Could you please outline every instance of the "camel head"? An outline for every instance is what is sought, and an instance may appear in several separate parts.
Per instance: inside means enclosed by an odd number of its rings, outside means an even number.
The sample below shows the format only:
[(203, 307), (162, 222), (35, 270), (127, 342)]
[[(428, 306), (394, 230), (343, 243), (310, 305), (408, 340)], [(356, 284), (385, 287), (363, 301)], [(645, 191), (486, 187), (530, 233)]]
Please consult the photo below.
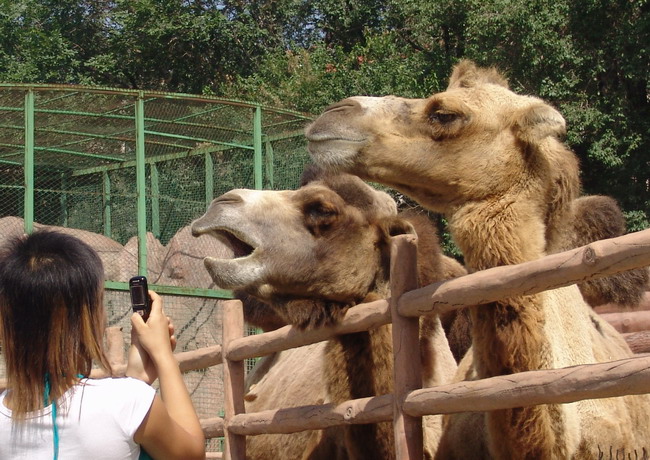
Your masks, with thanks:
[(560, 139), (565, 131), (565, 121), (558, 111), (538, 98), (516, 94), (509, 89), (505, 78), (492, 69), (479, 68), (469, 61), (463, 61), (454, 68), (447, 90), (424, 99), (408, 99), (394, 96), (378, 97), (351, 97), (329, 106), (306, 130), (309, 151), (314, 162), (326, 169), (356, 174), (364, 179), (385, 184), (415, 199), (422, 205), (437, 212), (451, 213), (468, 202), (482, 202), (508, 195), (525, 193), (539, 197), (539, 203), (551, 203), (551, 209), (541, 209), (551, 221), (557, 208), (566, 207), (567, 201), (577, 194), (579, 187), (577, 162), (573, 154), (561, 145)]
[(286, 322), (304, 327), (335, 322), (346, 308), (363, 300), (369, 293), (379, 289), (380, 280), (387, 280), (388, 241), (393, 234), (414, 232), (411, 225), (396, 218), (396, 205), (388, 194), (375, 190), (356, 177), (349, 175), (322, 176), (293, 191), (232, 190), (214, 200), (205, 214), (192, 224), (193, 235), (211, 235), (232, 248), (235, 258), (206, 257), (204, 263), (216, 284), (254, 298), (275, 307)]

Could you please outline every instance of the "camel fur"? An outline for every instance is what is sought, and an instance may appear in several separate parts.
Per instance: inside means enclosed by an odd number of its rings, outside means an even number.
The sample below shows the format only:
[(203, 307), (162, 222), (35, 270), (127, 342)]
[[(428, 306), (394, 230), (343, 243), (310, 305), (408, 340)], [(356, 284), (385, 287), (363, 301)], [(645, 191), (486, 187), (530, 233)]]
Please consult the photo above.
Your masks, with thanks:
[[(323, 175), (315, 178), (307, 171), (304, 186), (294, 191), (269, 191), (233, 190), (214, 200), (205, 215), (192, 224), (195, 235), (210, 234), (233, 246), (237, 259), (206, 258), (205, 263), (217, 285), (242, 292), (273, 308), (281, 318), (289, 324), (305, 329), (327, 326), (337, 323), (351, 306), (389, 296), (390, 236), (416, 232), (415, 226), (422, 226), (425, 221), (415, 216), (397, 217), (395, 203), (386, 193), (376, 191), (352, 175)], [(387, 325), (365, 332), (340, 335), (325, 344), (323, 370), (328, 402), (339, 403), (352, 399), (391, 393), (393, 372), (391, 326)], [(373, 425), (350, 425), (338, 430), (343, 433), (343, 449), (332, 454), (332, 442), (327, 446), (328, 456), (318, 456), (327, 437), (320, 433), (309, 445), (301, 458), (395, 458), (392, 424), (386, 422)], [(428, 386), (450, 381), (457, 368), (444, 331), (437, 316), (421, 320), (421, 355), (423, 363), (423, 385)], [(460, 264), (442, 255), (433, 226), (426, 220), (428, 225), (418, 245), (418, 260), (420, 283), (429, 283), (465, 273)], [(434, 453), (442, 430), (442, 417), (434, 416), (425, 421), (425, 449), (430, 458)], [(278, 458), (289, 458), (283, 452)]]
[[(611, 197), (600, 195), (593, 195), (580, 197), (571, 203), (571, 218), (567, 225), (562, 243), (556, 250), (560, 251), (567, 250), (585, 245), (598, 240), (617, 237), (626, 233), (626, 223), (624, 215), (617, 202)], [(650, 289), (649, 279), (650, 273), (647, 267), (635, 269), (604, 277), (587, 280), (577, 284), (586, 302), (593, 307), (609, 304), (618, 306), (618, 310), (632, 310), (638, 308), (644, 301), (645, 292)]]
[[(463, 253), (469, 271), (534, 260), (561, 249), (566, 244), (567, 224), (572, 218), (572, 208), (580, 190), (578, 160), (561, 141), (566, 125), (560, 113), (542, 100), (509, 91), (507, 80), (494, 69), (483, 69), (468, 61), (462, 61), (454, 68), (447, 90), (425, 99), (408, 99), (397, 97), (351, 97), (329, 107), (306, 131), (312, 160), (328, 170), (345, 171), (397, 189), (429, 209), (447, 215), (452, 236)], [(441, 459), (495, 458), (500, 459), (569, 459), (598, 458), (609, 451), (618, 458), (646, 454), (650, 448), (650, 428), (646, 421), (650, 403), (648, 395), (640, 395), (456, 415), (447, 417), (438, 455)], [(513, 297), (471, 309), (473, 346), (459, 366), (458, 380), (477, 379), (531, 370), (547, 369), (614, 360), (633, 356), (623, 338), (588, 306), (575, 285), (536, 294)]]

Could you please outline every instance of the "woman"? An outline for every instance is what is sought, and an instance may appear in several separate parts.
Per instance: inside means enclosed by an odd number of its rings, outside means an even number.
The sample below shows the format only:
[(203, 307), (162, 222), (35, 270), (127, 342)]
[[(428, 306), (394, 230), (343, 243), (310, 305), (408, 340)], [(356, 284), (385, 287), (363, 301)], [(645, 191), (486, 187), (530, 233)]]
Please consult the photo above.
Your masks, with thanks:
[[(173, 327), (163, 312), (161, 298), (151, 290), (152, 311), (146, 324), (138, 314), (132, 314), (132, 340), (126, 378), (88, 379), (93, 361), (109, 369), (102, 347), (105, 318), (103, 303), (103, 271), (101, 260), (92, 248), (72, 236), (50, 231), (42, 231), (10, 241), (0, 252), (0, 342), (6, 365), (8, 389), (0, 395), (0, 459), (138, 459), (141, 445), (154, 459), (192, 459), (205, 457), (205, 442), (199, 422), (173, 353)], [(160, 397), (150, 385), (157, 377), (160, 384)]]

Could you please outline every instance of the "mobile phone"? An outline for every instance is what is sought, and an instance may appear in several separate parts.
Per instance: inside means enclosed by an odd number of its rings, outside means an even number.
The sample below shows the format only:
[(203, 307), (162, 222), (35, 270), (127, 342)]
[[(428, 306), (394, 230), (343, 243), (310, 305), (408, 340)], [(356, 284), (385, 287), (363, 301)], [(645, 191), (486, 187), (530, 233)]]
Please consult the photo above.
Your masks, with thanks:
[(140, 314), (145, 322), (148, 320), (151, 309), (150, 301), (148, 293), (148, 286), (146, 277), (142, 276), (134, 276), (129, 280), (129, 284), (132, 308), (134, 312)]

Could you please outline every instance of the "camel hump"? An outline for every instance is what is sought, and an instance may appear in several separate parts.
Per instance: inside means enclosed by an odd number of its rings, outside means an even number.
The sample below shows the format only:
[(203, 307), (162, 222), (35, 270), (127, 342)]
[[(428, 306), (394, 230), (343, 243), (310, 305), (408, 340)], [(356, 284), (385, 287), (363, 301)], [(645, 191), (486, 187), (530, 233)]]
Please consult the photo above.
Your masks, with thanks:
[[(601, 195), (592, 195), (578, 198), (572, 202), (572, 225), (566, 246), (559, 249), (567, 250), (573, 247), (579, 247), (603, 239), (617, 237), (626, 234), (626, 224), (625, 217), (616, 200), (610, 197)], [(586, 301), (593, 307), (605, 304), (615, 304), (620, 308), (632, 309), (637, 308), (642, 301), (650, 282), (650, 274), (647, 267), (643, 267), (608, 276), (589, 280), (578, 284), (581, 292)]]

